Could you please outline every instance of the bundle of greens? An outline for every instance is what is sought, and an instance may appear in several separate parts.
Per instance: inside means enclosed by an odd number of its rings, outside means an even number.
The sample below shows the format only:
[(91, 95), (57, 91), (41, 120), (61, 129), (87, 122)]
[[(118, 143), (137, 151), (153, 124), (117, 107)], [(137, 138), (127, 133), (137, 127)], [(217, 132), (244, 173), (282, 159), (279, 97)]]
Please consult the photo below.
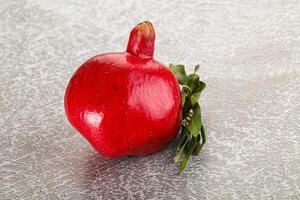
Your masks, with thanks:
[(177, 163), (181, 160), (180, 169), (179, 167), (181, 173), (184, 170), (191, 155), (198, 155), (204, 145), (206, 141), (205, 130), (202, 122), (201, 115), (201, 108), (199, 102), (200, 95), (206, 86), (206, 84), (200, 80), (200, 76), (195, 73), (200, 69), (200, 65), (196, 65), (194, 69), (194, 73), (188, 75), (186, 74), (184, 65), (178, 65), (170, 64), (169, 67), (170, 69), (176, 77), (178, 81), (181, 86), (182, 108), (182, 114), (183, 118), (182, 120), (179, 138), (177, 145), (177, 154), (174, 158), (174, 162)]

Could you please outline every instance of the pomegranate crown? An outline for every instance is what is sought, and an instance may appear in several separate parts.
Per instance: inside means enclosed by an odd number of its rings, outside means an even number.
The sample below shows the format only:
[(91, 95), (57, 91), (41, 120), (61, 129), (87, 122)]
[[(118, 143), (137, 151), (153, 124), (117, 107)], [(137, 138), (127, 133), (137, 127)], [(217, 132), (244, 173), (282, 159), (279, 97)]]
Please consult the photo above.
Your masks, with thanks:
[(154, 53), (155, 33), (153, 26), (149, 21), (144, 21), (144, 22), (137, 24), (131, 31), (126, 51), (135, 55), (142, 58), (152, 58)]

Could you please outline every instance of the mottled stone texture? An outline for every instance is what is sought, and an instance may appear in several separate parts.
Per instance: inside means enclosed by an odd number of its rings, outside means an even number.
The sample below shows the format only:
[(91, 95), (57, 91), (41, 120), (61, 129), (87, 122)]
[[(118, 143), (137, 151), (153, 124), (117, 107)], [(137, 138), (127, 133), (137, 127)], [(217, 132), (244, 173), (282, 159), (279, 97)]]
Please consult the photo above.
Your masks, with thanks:
[[(195, 199), (300, 199), (300, 1), (295, 0), (253, 1), (180, 1), (154, 1), (48, 0), (0, 0), (0, 199)], [(207, 86), (201, 98), (204, 122), (206, 126), (208, 142), (200, 156), (193, 157), (183, 175), (177, 175), (178, 168), (171, 163), (175, 152), (172, 145), (161, 152), (147, 156), (111, 160), (98, 155), (86, 141), (69, 125), (64, 114), (63, 105), (64, 90), (70, 77), (79, 65), (91, 56), (102, 52), (121, 51), (125, 49), (130, 29), (137, 23), (147, 19), (152, 21), (156, 29), (157, 36), (155, 58), (164, 63), (185, 63), (191, 73), (194, 64), (201, 63), (201, 75)]]

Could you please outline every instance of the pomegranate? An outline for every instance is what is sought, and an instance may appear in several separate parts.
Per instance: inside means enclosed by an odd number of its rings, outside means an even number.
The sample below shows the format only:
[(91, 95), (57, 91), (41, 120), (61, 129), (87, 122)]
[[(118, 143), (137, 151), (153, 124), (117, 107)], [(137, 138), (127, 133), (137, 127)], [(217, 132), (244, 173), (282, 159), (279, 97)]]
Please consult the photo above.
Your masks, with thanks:
[(130, 34), (126, 52), (100, 54), (89, 59), (81, 65), (72, 77), (66, 89), (64, 105), (66, 114), (69, 121), (91, 144), (98, 152), (107, 157), (117, 157), (129, 155), (142, 155), (152, 153), (160, 150), (175, 138), (180, 128), (182, 117), (182, 111), (180, 87), (173, 73), (164, 65), (153, 59), (155, 37), (155, 33), (152, 24), (146, 21), (135, 26)]

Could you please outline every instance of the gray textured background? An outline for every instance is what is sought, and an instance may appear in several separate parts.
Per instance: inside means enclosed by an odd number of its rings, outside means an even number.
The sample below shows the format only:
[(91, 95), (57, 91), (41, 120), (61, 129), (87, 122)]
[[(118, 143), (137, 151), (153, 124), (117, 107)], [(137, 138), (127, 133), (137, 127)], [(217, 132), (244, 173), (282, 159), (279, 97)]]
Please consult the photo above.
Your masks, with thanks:
[[(300, 0), (251, 1), (111, 1), (89, 0), (85, 1), (67, 0), (33, 0), (29, 1), (15, 0), (0, 0), (0, 199), (115, 199), (277, 199), (300, 199)], [(126, 47), (128, 35), (132, 27), (143, 20), (151, 20), (155, 26), (157, 35), (155, 58), (164, 63), (184, 63), (192, 70), (193, 65), (200, 63), (202, 78), (208, 84), (201, 99), (204, 122), (207, 129), (208, 142), (200, 156), (193, 157), (185, 172), (179, 176), (171, 160), (175, 152), (172, 146), (161, 152), (149, 156), (111, 160), (98, 155), (86, 141), (69, 125), (64, 114), (63, 105), (64, 90), (69, 79), (78, 66), (88, 58), (99, 53), (117, 51), (123, 51)]]

